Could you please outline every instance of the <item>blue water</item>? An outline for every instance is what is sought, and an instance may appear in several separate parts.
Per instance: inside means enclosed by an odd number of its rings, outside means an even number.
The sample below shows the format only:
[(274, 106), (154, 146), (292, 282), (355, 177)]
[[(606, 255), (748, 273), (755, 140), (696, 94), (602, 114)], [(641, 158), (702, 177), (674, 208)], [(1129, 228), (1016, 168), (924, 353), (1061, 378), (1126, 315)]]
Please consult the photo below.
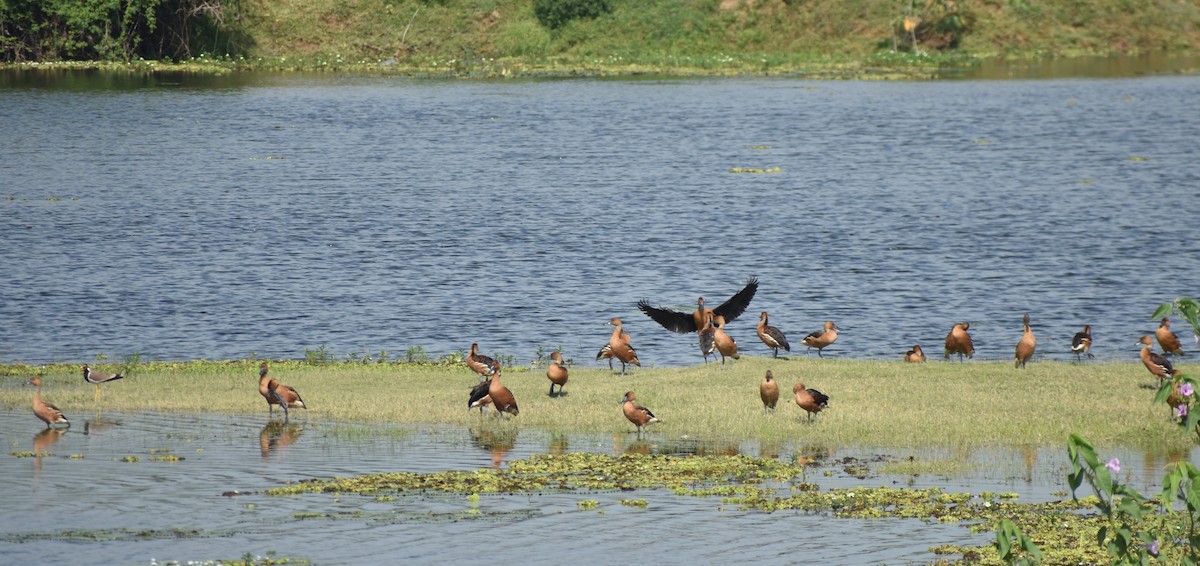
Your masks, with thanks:
[[(1137, 338), (1158, 326), (1149, 316), (1160, 302), (1199, 293), (1194, 227), (1200, 211), (1199, 77), (1020, 81), (822, 82), (793, 79), (438, 81), (332, 75), (244, 75), (231, 78), (72, 76), (71, 80), (29, 80), (7, 74), (0, 89), (0, 362), (84, 361), (140, 354), (142, 359), (300, 358), (320, 348), (337, 358), (384, 352), (394, 360), (416, 345), (435, 358), (479, 343), (483, 352), (529, 362), (539, 346), (588, 364), (609, 336), (608, 318), (621, 316), (645, 366), (700, 364), (693, 338), (669, 333), (636, 310), (638, 299), (690, 312), (698, 295), (719, 303), (756, 275), (762, 286), (746, 314), (727, 328), (745, 353), (770, 355), (752, 330), (763, 309), (803, 356), (800, 339), (830, 318), (846, 330), (825, 356), (895, 359), (917, 342), (935, 359), (953, 322), (970, 321), (979, 359), (1010, 359), (1028, 310), (1039, 340), (1038, 359), (1070, 359), (1070, 336), (1090, 323), (1100, 359), (1134, 359)], [(734, 174), (734, 167), (780, 168), (778, 173)], [(1194, 349), (1190, 329), (1176, 321), (1187, 348)]]

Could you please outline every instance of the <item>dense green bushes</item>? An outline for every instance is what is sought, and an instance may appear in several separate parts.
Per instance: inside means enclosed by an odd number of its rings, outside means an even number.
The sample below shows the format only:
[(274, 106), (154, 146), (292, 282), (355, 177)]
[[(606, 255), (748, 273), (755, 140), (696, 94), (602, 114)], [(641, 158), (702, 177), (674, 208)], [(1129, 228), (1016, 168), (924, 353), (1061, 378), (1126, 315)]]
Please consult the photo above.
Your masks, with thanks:
[(609, 0), (534, 0), (534, 13), (541, 24), (550, 29), (557, 29), (576, 19), (594, 18), (604, 14), (611, 13), (612, 8)]
[(238, 18), (238, 0), (0, 0), (0, 61), (92, 60), (111, 61), (129, 61), (136, 58), (155, 59), (177, 59), (190, 56), (194, 50), (213, 52), (237, 53), (243, 43), (225, 24)]

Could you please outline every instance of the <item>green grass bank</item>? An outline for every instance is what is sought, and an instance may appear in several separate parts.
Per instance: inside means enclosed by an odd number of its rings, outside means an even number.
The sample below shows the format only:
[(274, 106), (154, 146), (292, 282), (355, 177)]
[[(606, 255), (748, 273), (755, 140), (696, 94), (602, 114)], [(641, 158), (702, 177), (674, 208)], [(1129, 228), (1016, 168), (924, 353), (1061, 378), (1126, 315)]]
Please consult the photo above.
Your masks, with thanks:
[[(1072, 364), (1056, 362), (1032, 363), (1023, 371), (1006, 362), (988, 362), (907, 364), (893, 361), (824, 360), (794, 356), (787, 360), (747, 356), (727, 370), (713, 364), (674, 368), (639, 369), (624, 377), (603, 368), (572, 367), (565, 395), (550, 398), (544, 368), (513, 368), (503, 372), (502, 382), (514, 392), (521, 414), (498, 423), (466, 408), (469, 389), (478, 379), (463, 365), (339, 362), (316, 365), (303, 361), (271, 361), (271, 376), (298, 389), (311, 409), (292, 411), (292, 419), (408, 424), (481, 425), (528, 428), (559, 432), (627, 434), (634, 430), (621, 413), (619, 401), (629, 389), (664, 422), (650, 426), (652, 435), (719, 441), (728, 439), (799, 440), (826, 447), (1003, 447), (1064, 446), (1070, 433), (1079, 433), (1101, 447), (1123, 446), (1151, 451), (1190, 449), (1194, 441), (1171, 422), (1168, 407), (1154, 404), (1154, 380), (1139, 363)], [(0, 365), (0, 406), (28, 411), (34, 391), (26, 382), (35, 372), (44, 375), (43, 397), (73, 418), (100, 412), (202, 412), (240, 414), (266, 419), (267, 404), (257, 392), (258, 360), (93, 365), (93, 370), (126, 372), (127, 378), (101, 386), (100, 402), (95, 403), (93, 386), (84, 382), (79, 365)], [(830, 407), (812, 420), (791, 401), (791, 387), (800, 381), (831, 396)], [(776, 414), (764, 414), (757, 387), (769, 368), (781, 384), (781, 400)], [(29, 411), (29, 430), (43, 426)]]
[[(835, 78), (928, 77), (944, 66), (969, 66), (986, 58), (1023, 59), (1152, 54), (1200, 54), (1200, 5), (1190, 0), (1132, 2), (1125, 0), (884, 0), (668, 0), (650, 3), (632, 0), (585, 0), (589, 4), (606, 6), (598, 15), (546, 23), (535, 8), (542, 0), (223, 0), (202, 3), (205, 8), (180, 21), (162, 16), (161, 26), (180, 25), (187, 41), (166, 56), (185, 63), (182, 69), (277, 69), (371, 71), (444, 76), (528, 76), (665, 74), (678, 75), (798, 75)], [(96, 49), (114, 61), (125, 61), (136, 43), (125, 38), (126, 51)], [(47, 63), (46, 54), (69, 52), (70, 46), (47, 46), (35, 52), (32, 61)]]

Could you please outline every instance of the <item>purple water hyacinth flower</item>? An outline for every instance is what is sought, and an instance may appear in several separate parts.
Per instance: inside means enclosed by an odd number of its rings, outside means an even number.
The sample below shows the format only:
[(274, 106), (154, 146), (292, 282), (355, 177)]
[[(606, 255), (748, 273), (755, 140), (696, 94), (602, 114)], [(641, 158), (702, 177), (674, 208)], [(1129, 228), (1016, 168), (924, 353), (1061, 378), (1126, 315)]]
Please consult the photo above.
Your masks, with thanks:
[(1119, 473), (1120, 469), (1120, 463), (1118, 458), (1114, 457), (1113, 459), (1108, 462), (1105, 466), (1107, 468), (1113, 473)]
[(1188, 406), (1185, 404), (1180, 404), (1175, 411), (1175, 417), (1181, 419), (1186, 417), (1188, 413)]
[(1157, 538), (1153, 542), (1147, 545), (1144, 545), (1148, 552), (1153, 556), (1157, 557), (1159, 553), (1160, 549), (1160, 542)]
[(1185, 382), (1179, 387), (1179, 391), (1183, 397), (1190, 397), (1194, 393), (1194, 389), (1191, 383), (1187, 383)]

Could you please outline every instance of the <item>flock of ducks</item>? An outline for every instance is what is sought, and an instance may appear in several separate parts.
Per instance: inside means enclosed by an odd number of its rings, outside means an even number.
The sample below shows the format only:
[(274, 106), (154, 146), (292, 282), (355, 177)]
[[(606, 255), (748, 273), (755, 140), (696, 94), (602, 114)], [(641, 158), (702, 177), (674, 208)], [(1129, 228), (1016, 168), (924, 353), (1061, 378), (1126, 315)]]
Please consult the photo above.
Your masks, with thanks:
[[(697, 298), (697, 309), (690, 313), (655, 307), (645, 300), (638, 301), (638, 309), (669, 331), (684, 334), (697, 332), (700, 351), (707, 365), (709, 356), (720, 356), (722, 368), (728, 359), (741, 359), (736, 342), (723, 328), (744, 313), (758, 288), (758, 279), (750, 278), (745, 287), (715, 309), (706, 309), (703, 297)], [(479, 376), (479, 383), (471, 389), (467, 404), (469, 409), (479, 408), (481, 414), (489, 404), (497, 411), (497, 417), (520, 414), (514, 394), (501, 383), (500, 361), (479, 353), (478, 343), (473, 343), (465, 361), (467, 367)], [(627, 374), (629, 365), (642, 366), (620, 318), (614, 316), (608, 323), (614, 327), (608, 341), (597, 354), (596, 360), (607, 360), (612, 370), (614, 359), (621, 363), (621, 375)], [(268, 377), (268, 363), (262, 362), (259, 373), (259, 393), (267, 403), (270, 416), (276, 404), (282, 408), (286, 422), (289, 409), (308, 409), (297, 390)], [(1179, 373), (1165, 355), (1154, 352), (1152, 337), (1148, 335), (1139, 338), (1140, 358), (1147, 370), (1161, 382)], [(967, 321), (953, 325), (945, 340), (943, 360), (957, 355), (960, 362), (973, 357), (974, 349)], [(33, 398), (33, 413), (50, 428), (71, 423), (61, 410), (41, 398), (41, 375), (29, 379), (36, 388)], [(661, 421), (648, 408), (635, 404), (636, 393), (628, 390), (621, 399), (622, 413), (641, 435), (647, 425)], [(828, 406), (830, 396), (797, 382), (793, 387), (794, 402), (807, 412), (809, 419)], [(785, 334), (769, 323), (769, 312), (761, 311), (756, 332), (777, 359), (779, 349), (790, 352), (790, 345)], [(1014, 353), (1014, 367), (1023, 369), (1036, 351), (1037, 339), (1030, 326), (1030, 315), (1025, 313), (1022, 320), (1023, 331)], [(569, 376), (569, 368), (558, 351), (551, 353), (546, 375), (550, 383), (549, 395), (561, 394)], [(826, 321), (821, 329), (810, 333), (800, 342), (810, 349), (816, 348), (818, 353), (835, 342), (841, 329), (832, 321)], [(1165, 354), (1184, 356), (1179, 337), (1171, 331), (1169, 318), (1163, 317), (1154, 335)], [(765, 412), (774, 412), (779, 398), (779, 385), (769, 369), (760, 385), (760, 395)], [(1073, 336), (1071, 348), (1079, 362), (1083, 356), (1092, 357), (1091, 325), (1087, 325)], [(100, 384), (122, 379), (124, 375), (98, 372), (83, 365), (83, 378), (94, 385), (98, 402)], [(923, 363), (928, 359), (918, 343), (903, 355), (906, 362)]]

